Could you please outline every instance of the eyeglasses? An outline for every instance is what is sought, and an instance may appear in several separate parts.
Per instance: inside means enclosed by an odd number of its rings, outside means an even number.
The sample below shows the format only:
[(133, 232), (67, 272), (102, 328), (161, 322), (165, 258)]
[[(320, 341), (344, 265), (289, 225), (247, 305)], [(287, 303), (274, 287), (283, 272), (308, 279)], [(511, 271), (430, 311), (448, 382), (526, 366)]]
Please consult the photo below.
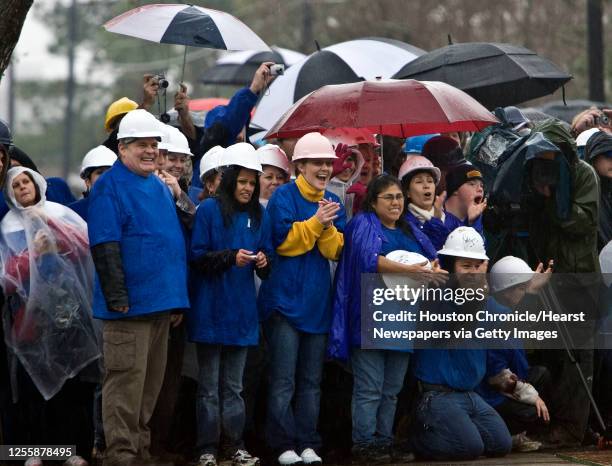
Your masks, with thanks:
[(398, 201), (403, 200), (404, 200), (404, 194), (400, 194), (402, 193), (394, 195), (390, 194), (381, 196), (376, 196), (379, 198), (384, 200), (388, 202), (392, 202), (394, 200)]

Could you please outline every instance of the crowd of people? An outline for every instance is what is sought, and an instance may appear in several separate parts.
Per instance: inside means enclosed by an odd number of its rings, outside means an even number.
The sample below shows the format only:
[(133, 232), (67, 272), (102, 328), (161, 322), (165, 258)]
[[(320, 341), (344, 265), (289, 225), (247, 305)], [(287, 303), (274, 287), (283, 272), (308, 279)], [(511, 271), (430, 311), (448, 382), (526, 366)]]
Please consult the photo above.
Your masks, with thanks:
[[(612, 111), (592, 109), (577, 115), (572, 126), (554, 119), (532, 122), (516, 107), (501, 109), (503, 122), (488, 130), (505, 135), (507, 145), (494, 164), (485, 164), (481, 155), (492, 132), (418, 135), (404, 140), (383, 137), (382, 152), (376, 135), (344, 131), (312, 132), (299, 138), (247, 142), (250, 113), (272, 78), (266, 62), (257, 71), (250, 86), (238, 91), (228, 104), (209, 111), (202, 127), (193, 123), (185, 85), (176, 94), (177, 127), (164, 124), (149, 112), (159, 88), (155, 77), (145, 75), (142, 103), (124, 97), (110, 104), (104, 124), (108, 138), (84, 156), (80, 174), (87, 189), (77, 201), (60, 178), (45, 179), (29, 156), (14, 145), (9, 126), (0, 121), (0, 156), (3, 201), (0, 206), (0, 281), (3, 295), (0, 370), (0, 444), (77, 446), (67, 466), (83, 466), (99, 459), (104, 466), (165, 464), (182, 459), (206, 466), (229, 460), (235, 465), (321, 465), (341, 435), (322, 434), (324, 418), (335, 412), (350, 417), (351, 461), (361, 464), (410, 461), (416, 457), (434, 460), (468, 460), (551, 446), (577, 445), (589, 438), (589, 396), (568, 353), (550, 350), (527, 353), (520, 345), (502, 349), (365, 349), (362, 339), (362, 273), (407, 274), (430, 286), (479, 287), (488, 273), (486, 310), (505, 313), (535, 301), (553, 272), (599, 274), (598, 254), (612, 238), (612, 127), (600, 124)], [(612, 360), (608, 351), (572, 351), (598, 397), (606, 422), (612, 421), (609, 395)], [(559, 299), (569, 310), (590, 301), (605, 314), (610, 303), (601, 288), (593, 297), (567, 287)], [(334, 387), (351, 404), (348, 413), (326, 399), (324, 378), (335, 371), (346, 384)], [(418, 262), (408, 263), (391, 259), (394, 250), (419, 254)], [(454, 312), (456, 304), (441, 302), (439, 312)], [(31, 456), (25, 465), (40, 466), (44, 460)]]

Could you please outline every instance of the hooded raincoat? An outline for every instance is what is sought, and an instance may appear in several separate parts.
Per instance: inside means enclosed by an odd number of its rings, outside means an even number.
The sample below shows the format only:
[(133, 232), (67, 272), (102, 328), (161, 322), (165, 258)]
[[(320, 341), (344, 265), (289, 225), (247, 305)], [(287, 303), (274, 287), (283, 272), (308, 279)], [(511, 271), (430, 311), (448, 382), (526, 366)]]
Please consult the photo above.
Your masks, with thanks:
[[(598, 175), (600, 183), (600, 204), (598, 234), (598, 250), (601, 251), (612, 239), (612, 179)], [(599, 156), (606, 157), (612, 157), (612, 137), (610, 134), (600, 131), (589, 138), (585, 151), (585, 159), (588, 163), (593, 164), (594, 159)]]
[[(528, 136), (522, 138), (513, 143), (500, 159), (498, 172), (491, 194), (492, 203), (499, 206), (520, 206), (520, 215), (524, 217), (525, 234), (533, 255), (516, 253), (521, 256), (533, 266), (553, 258), (555, 262), (555, 271), (566, 273), (585, 273), (599, 271), (596, 248), (599, 195), (599, 186), (595, 170), (577, 157), (573, 140), (567, 131), (555, 122), (545, 122)], [(528, 164), (545, 152), (557, 153), (554, 159), (558, 167), (559, 179), (553, 198), (545, 199), (533, 192), (528, 179)], [(507, 250), (504, 254), (493, 254), (494, 257), (508, 254)]]
[(339, 197), (345, 208), (347, 215), (347, 220), (350, 220), (353, 216), (353, 208), (355, 193), (349, 193), (348, 190), (359, 177), (365, 162), (364, 158), (360, 151), (356, 150), (352, 151), (356, 155), (357, 159), (355, 171), (349, 180), (345, 182), (336, 177), (332, 178), (329, 183), (327, 189)]
[[(555, 271), (561, 273), (595, 273), (600, 271), (597, 249), (597, 236), (600, 189), (597, 175), (594, 169), (584, 161), (578, 159), (575, 142), (567, 130), (559, 123), (548, 121), (534, 128), (534, 132), (541, 131), (546, 138), (562, 150), (559, 159), (560, 167), (568, 166), (568, 179), (566, 183), (562, 170), (560, 180), (561, 184), (557, 188), (555, 198), (545, 199), (543, 210), (532, 210), (529, 230), (536, 253), (542, 261), (549, 258), (555, 258)], [(568, 187), (568, 192), (563, 191)], [(567, 196), (567, 204), (564, 204)]]
[[(0, 256), (2, 261), (1, 282), (8, 304), (3, 316), (3, 324), (7, 345), (16, 356), (44, 398), (48, 400), (60, 390), (65, 381), (75, 376), (90, 363), (100, 357), (100, 350), (92, 322), (92, 290), (94, 269), (87, 239), (87, 226), (80, 217), (68, 208), (45, 200), (46, 182), (39, 173), (24, 167), (9, 169), (4, 191), (10, 211), (1, 222)], [(34, 181), (40, 199), (35, 205), (24, 207), (17, 203), (12, 185), (13, 180), (22, 173), (28, 173)]]

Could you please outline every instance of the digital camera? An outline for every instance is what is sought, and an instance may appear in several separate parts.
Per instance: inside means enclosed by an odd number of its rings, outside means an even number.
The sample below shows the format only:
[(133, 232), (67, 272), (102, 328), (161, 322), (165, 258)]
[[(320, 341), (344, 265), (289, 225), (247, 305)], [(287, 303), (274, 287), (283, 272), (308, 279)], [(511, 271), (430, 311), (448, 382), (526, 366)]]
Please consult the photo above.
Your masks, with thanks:
[(285, 66), (282, 64), (274, 64), (269, 67), (271, 76), (276, 76), (283, 75), (284, 73)]
[(610, 120), (608, 116), (602, 113), (601, 115), (595, 117), (594, 120), (595, 126), (610, 126)]
[(166, 79), (164, 74), (158, 74), (153, 77), (155, 79), (156, 79), (159, 85), (159, 87), (164, 89), (168, 88), (169, 84), (169, 83)]

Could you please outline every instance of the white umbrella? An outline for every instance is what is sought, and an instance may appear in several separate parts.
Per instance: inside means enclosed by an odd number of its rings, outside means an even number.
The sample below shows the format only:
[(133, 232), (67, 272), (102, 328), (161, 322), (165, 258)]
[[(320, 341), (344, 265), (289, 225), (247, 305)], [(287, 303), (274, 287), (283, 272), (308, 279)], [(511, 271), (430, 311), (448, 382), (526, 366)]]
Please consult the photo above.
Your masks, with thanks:
[(406, 64), (425, 53), (423, 50), (401, 41), (383, 38), (362, 38), (332, 45), (310, 55), (287, 70), (284, 75), (276, 78), (258, 105), (252, 121), (252, 127), (262, 129), (270, 129), (276, 122), (297, 100), (324, 85), (356, 82), (364, 79), (389, 78)]
[(151, 41), (161, 43), (229, 50), (270, 50), (263, 40), (256, 35), (248, 26), (230, 14), (221, 11), (189, 5), (173, 4), (151, 4), (132, 9), (108, 21), (104, 26), (107, 31)]

